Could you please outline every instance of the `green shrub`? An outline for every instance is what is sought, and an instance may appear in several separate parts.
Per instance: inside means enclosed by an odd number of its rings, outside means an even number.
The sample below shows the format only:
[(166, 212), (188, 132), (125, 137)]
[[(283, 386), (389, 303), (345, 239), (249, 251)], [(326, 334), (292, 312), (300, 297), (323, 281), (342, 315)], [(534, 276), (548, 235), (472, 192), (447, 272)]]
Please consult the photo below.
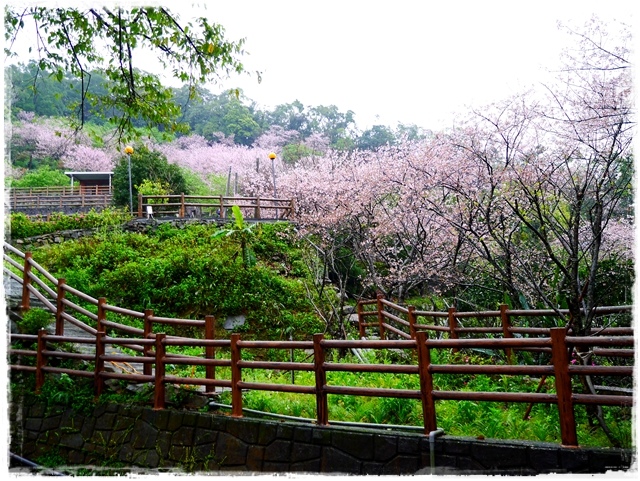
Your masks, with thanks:
[(47, 310), (39, 308), (32, 308), (23, 314), (22, 319), (18, 320), (16, 323), (19, 330), (22, 334), (37, 334), (41, 329), (49, 327), (53, 321), (53, 316), (51, 312)]
[(107, 208), (98, 212), (93, 209), (86, 213), (76, 213), (68, 215), (61, 213), (53, 213), (47, 217), (41, 216), (30, 217), (22, 213), (18, 212), (12, 213), (5, 221), (5, 229), (10, 232), (11, 238), (22, 239), (51, 233), (64, 230), (102, 228), (116, 225), (120, 225), (131, 219), (128, 209), (119, 208)]
[[(12, 187), (20, 188), (31, 187), (47, 187), (70, 186), (70, 178), (62, 172), (45, 165), (39, 167), (33, 171), (27, 172), (24, 176), (19, 179), (11, 180), (10, 185)], [(78, 185), (77, 181), (75, 184)]]

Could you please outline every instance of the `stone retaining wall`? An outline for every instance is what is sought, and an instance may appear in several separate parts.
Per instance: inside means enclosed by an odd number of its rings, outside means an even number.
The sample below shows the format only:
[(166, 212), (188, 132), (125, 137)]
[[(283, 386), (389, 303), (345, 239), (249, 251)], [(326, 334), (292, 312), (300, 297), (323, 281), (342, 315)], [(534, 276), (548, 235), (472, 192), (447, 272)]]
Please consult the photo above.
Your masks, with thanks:
[[(311, 424), (231, 417), (223, 414), (178, 410), (160, 410), (128, 405), (99, 405), (84, 413), (75, 412), (63, 406), (48, 406), (40, 397), (29, 395), (21, 403), (11, 405), (11, 453), (35, 462), (42, 456), (60, 456), (76, 469), (88, 466), (125, 466), (123, 472), (153, 473), (170, 471), (183, 472), (319, 473), (373, 475), (427, 474), (431, 472), (429, 437), (423, 434), (337, 426), (319, 427)], [(612, 449), (572, 449), (550, 444), (457, 438), (444, 435), (434, 439), (435, 473), (531, 475), (541, 473), (602, 473), (609, 470), (634, 471), (633, 451)]]

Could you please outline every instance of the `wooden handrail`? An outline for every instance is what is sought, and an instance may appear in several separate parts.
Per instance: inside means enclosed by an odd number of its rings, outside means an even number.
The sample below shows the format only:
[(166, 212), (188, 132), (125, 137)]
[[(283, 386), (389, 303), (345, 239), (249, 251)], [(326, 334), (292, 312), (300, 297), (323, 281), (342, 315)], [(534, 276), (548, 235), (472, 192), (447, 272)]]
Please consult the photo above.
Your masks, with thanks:
[[(294, 214), (294, 201), (290, 199), (263, 197), (256, 197), (202, 196), (178, 194), (162, 195), (145, 195), (139, 194), (137, 216), (141, 218), (147, 215), (147, 209), (151, 207), (151, 215), (155, 217), (166, 215), (183, 218), (190, 217), (211, 217), (225, 219), (229, 217), (227, 210), (234, 206), (242, 208), (245, 219), (252, 220), (262, 220), (291, 219)], [(203, 208), (209, 214), (204, 213)]]
[[(534, 337), (512, 337), (505, 335), (516, 331), (508, 324), (504, 337), (430, 339), (423, 326), (394, 314), (374, 312), (383, 322), (382, 333), (400, 331), (388, 322), (398, 321), (401, 326), (412, 328), (406, 340), (383, 339), (333, 340), (316, 333), (311, 341), (280, 341), (242, 340), (239, 334), (232, 334), (231, 339), (215, 339), (215, 319), (209, 315), (204, 321), (156, 317), (150, 309), (143, 313), (107, 304), (105, 298), (95, 299), (67, 285), (65, 279), (54, 279), (32, 261), (30, 253), (24, 253), (22, 306), (30, 304), (24, 300), (24, 292), (45, 298), (36, 288), (46, 286), (43, 281), (32, 282), (37, 272), (55, 283), (56, 289), (42, 289), (54, 299), (45, 305), (56, 315), (56, 334), (48, 334), (43, 328), (37, 336), (11, 334), (11, 342), (36, 342), (36, 351), (19, 348), (9, 348), (9, 356), (35, 357), (35, 366), (25, 366), (18, 362), (9, 366), (13, 372), (35, 372), (35, 391), (40, 392), (47, 373), (59, 373), (94, 379), (96, 396), (103, 392), (105, 378), (122, 379), (154, 385), (154, 409), (165, 409), (165, 388), (167, 384), (201, 385), (210, 393), (217, 387), (230, 388), (232, 393), (232, 416), (242, 417), (242, 391), (250, 389), (315, 395), (317, 424), (327, 425), (329, 417), (328, 394), (375, 396), (418, 399), (422, 401), (425, 436), (437, 428), (436, 401), (445, 399), (499, 402), (547, 403), (558, 405), (562, 445), (578, 446), (574, 409), (575, 404), (633, 406), (633, 397), (625, 394), (582, 394), (573, 392), (571, 378), (575, 376), (634, 376), (633, 366), (594, 366), (572, 365), (567, 354), (570, 347), (596, 348), (609, 357), (635, 357), (633, 328), (608, 328), (596, 336), (581, 337), (569, 335), (564, 327), (536, 330)], [(441, 374), (450, 375), (554, 376), (556, 393), (439, 391), (434, 388), (433, 377)], [(551, 353), (552, 362), (547, 365), (487, 364), (434, 364), (431, 359), (432, 349), (471, 349), (476, 348), (504, 350), (544, 349)], [(326, 373), (332, 371), (400, 374), (419, 377), (419, 390), (345, 386), (328, 384)], [(327, 350), (344, 348), (369, 349), (406, 349), (417, 353), (417, 364), (351, 364), (327, 361)], [(242, 371), (254, 369), (314, 371), (314, 386), (242, 381)], [(242, 353), (254, 349), (312, 350), (313, 359), (308, 362), (284, 362), (242, 360)], [(191, 325), (205, 328), (205, 339), (187, 338), (151, 332), (152, 322), (164, 324)], [(97, 321), (98, 330), (85, 325), (89, 338), (65, 336), (60, 320), (83, 324), (71, 315), (72, 310)], [(167, 375), (166, 369), (170, 364), (206, 367), (205, 378), (189, 378)], [(119, 362), (142, 362), (144, 374), (124, 374), (105, 372), (104, 363)], [(54, 367), (53, 359), (94, 359), (95, 367), (93, 371)], [(71, 353), (50, 349), (54, 343), (82, 343), (95, 345), (95, 355)], [(108, 311), (145, 319), (145, 329), (139, 329), (106, 320)], [(363, 302), (358, 307), (358, 319), (364, 318), (363, 305), (394, 308), (397, 313), (409, 315), (419, 312), (411, 308), (395, 309), (395, 305), (379, 297), (373, 302)], [(201, 357), (166, 353), (167, 346), (201, 346), (204, 352)], [(105, 345), (129, 347), (143, 355), (106, 354)], [(65, 298), (67, 292), (98, 308), (97, 315)], [(215, 367), (230, 367), (230, 379), (216, 379)], [(106, 332), (107, 328), (121, 330), (135, 337), (129, 338), (109, 337)], [(215, 347), (230, 350), (230, 359), (216, 359)], [(600, 312), (630, 312), (632, 306), (613, 306)], [(20, 253), (5, 247), (5, 261), (9, 254), (20, 257)], [(464, 333), (465, 329), (455, 326), (449, 333)], [(510, 313), (507, 308), (496, 312), (503, 318)], [(449, 320), (457, 318), (451, 309), (446, 315)], [(380, 322), (370, 324), (380, 328)]]

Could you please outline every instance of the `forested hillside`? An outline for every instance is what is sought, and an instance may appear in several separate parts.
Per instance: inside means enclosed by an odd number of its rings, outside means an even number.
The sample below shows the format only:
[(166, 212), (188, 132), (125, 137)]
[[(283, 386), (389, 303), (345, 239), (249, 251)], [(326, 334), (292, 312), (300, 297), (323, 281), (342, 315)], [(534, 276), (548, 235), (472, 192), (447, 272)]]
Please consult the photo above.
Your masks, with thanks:
[[(186, 88), (174, 90), (186, 131), (166, 132), (140, 122), (142, 136), (131, 142), (141, 159), (154, 155), (179, 170), (187, 181), (179, 188), (187, 193), (285, 197), (295, 199), (298, 234), (311, 242), (322, 262), (326, 283), (331, 282), (342, 294), (353, 297), (379, 292), (402, 301), (412, 297), (442, 299), (463, 309), (489, 309), (504, 301), (514, 307), (568, 307), (578, 329), (587, 329), (593, 321), (586, 312), (596, 305), (630, 304), (633, 279), (633, 124), (630, 34), (613, 44), (602, 33), (605, 26), (593, 22), (575, 37), (575, 47), (564, 54), (564, 67), (554, 82), (470, 112), (448, 131), (428, 133), (415, 126), (377, 127), (359, 133), (353, 112), (341, 112), (334, 106), (306, 106), (297, 100), (265, 113), (238, 92), (214, 94), (200, 89), (198, 99), (188, 99)], [(87, 104), (84, 127), (79, 133), (64, 123), (71, 77), (59, 83), (41, 74), (34, 79), (33, 65), (12, 67), (13, 97), (10, 177), (19, 183), (30, 171), (46, 165), (56, 170), (125, 170), (126, 161), (121, 140)], [(157, 188), (170, 192), (164, 178), (147, 175)], [(91, 82), (97, 89), (103, 84), (97, 73)]]

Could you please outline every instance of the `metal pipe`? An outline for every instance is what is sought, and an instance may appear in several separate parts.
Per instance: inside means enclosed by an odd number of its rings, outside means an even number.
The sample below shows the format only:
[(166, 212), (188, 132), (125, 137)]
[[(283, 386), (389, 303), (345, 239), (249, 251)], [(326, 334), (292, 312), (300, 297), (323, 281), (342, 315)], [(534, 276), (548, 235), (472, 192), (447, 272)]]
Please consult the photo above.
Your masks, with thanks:
[(65, 474), (58, 472), (37, 464), (37, 463), (31, 461), (18, 455), (10, 452), (10, 457), (16, 461), (28, 467), (38, 469), (42, 471), (41, 474), (56, 476), (65, 476)]
[(435, 437), (439, 435), (444, 434), (444, 429), (437, 429), (430, 432), (429, 435), (430, 457), (430, 463), (431, 471), (430, 469), (432, 475), (435, 474)]
[[(361, 427), (366, 427), (382, 429), (397, 429), (421, 431), (425, 428), (417, 426), (381, 424), (369, 423), (347, 422), (330, 420), (328, 424)], [(266, 412), (243, 408), (243, 412), (269, 416), (277, 418), (310, 423), (314, 423), (315, 419), (278, 414)], [(232, 409), (231, 405), (220, 404), (213, 401), (211, 401), (207, 404), (210, 406)]]

